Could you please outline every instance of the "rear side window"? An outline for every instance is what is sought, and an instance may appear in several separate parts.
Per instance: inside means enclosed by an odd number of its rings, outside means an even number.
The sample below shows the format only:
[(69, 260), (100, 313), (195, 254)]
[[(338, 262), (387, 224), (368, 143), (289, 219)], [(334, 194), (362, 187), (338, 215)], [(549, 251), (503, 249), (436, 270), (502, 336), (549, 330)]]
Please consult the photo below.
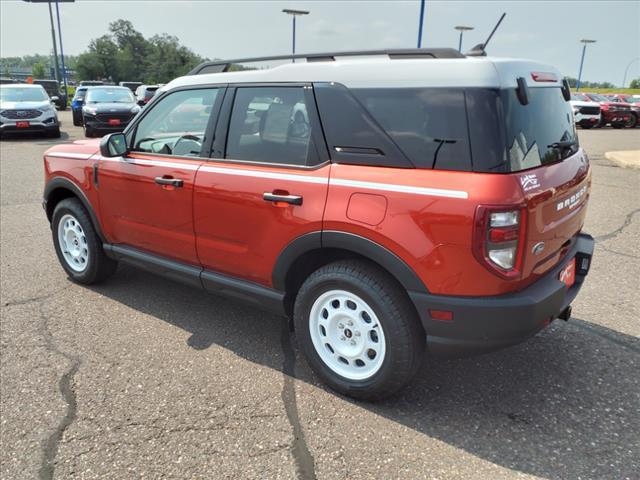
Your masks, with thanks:
[(438, 88), (390, 88), (386, 89), (352, 89), (354, 94), (372, 116), (381, 126), (417, 168), (429, 168), (447, 170), (471, 171), (471, 161), (465, 104), (465, 93), (461, 90)]
[(304, 166), (317, 163), (317, 154), (313, 140), (304, 87), (239, 87), (236, 92), (230, 120), (225, 158), (237, 160)]

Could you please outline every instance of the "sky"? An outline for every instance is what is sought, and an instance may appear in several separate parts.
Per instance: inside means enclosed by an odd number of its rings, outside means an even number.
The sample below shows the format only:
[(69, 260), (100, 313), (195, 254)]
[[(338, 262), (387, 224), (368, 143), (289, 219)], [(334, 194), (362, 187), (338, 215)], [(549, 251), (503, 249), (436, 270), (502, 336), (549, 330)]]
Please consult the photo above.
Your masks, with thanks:
[[(177, 36), (183, 44), (202, 56), (210, 58), (233, 58), (285, 54), (291, 51), (291, 18), (280, 11), (284, 8), (306, 9), (310, 15), (298, 18), (296, 48), (298, 53), (350, 50), (417, 47), (420, 1), (351, 0), (347, 1), (294, 1), (128, 0), (76, 0), (76, 2), (60, 4), (64, 54), (78, 54), (86, 49), (90, 40), (107, 32), (109, 22), (121, 18), (130, 20), (146, 38), (162, 32)], [(488, 53), (494, 56), (527, 58), (552, 64), (568, 76), (577, 77), (582, 49), (579, 39), (588, 38), (598, 40), (587, 47), (583, 76), (583, 80), (622, 84), (625, 70), (629, 64), (627, 81), (640, 76), (640, 0), (558, 1), (441, 1), (427, 0), (423, 32), (423, 47), (458, 47), (458, 33), (453, 27), (457, 25), (474, 26), (475, 30), (464, 34), (463, 50), (484, 41), (503, 11), (507, 16), (488, 47)], [(16, 0), (0, 0), (0, 56), (5, 57), (39, 53), (48, 54), (52, 47), (47, 4), (29, 3)]]

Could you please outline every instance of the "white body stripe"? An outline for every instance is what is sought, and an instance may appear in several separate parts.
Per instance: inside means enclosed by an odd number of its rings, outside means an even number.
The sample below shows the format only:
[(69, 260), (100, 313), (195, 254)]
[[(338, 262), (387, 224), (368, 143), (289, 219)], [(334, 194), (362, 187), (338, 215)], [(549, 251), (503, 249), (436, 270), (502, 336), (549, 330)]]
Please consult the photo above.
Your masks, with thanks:
[[(328, 184), (334, 186), (360, 188), (371, 190), (405, 193), (428, 196), (463, 199), (468, 199), (468, 191), (455, 190), (392, 184), (335, 178), (330, 179), (302, 174), (298, 174), (262, 171), (229, 167), (200, 166), (195, 164), (138, 159), (123, 159), (123, 157), (108, 157), (98, 156), (95, 158), (106, 161), (123, 161), (133, 164), (167, 167), (188, 170), (198, 170), (204, 172), (258, 178), (292, 181), (319, 184)], [(59, 153), (51, 156), (66, 156), (72, 158), (88, 158), (92, 155), (80, 157), (76, 154)]]
[(53, 157), (69, 158), (86, 160), (92, 157), (95, 154), (88, 154), (68, 152), (53, 152), (46, 154), (46, 156)]
[(340, 179), (335, 179), (331, 178), (330, 184), (335, 185), (349, 187), (396, 192), (403, 193), (410, 193), (420, 195), (454, 198), (467, 199), (469, 194), (464, 191), (412, 186), (361, 181)]
[(285, 180), (296, 181), (308, 183), (324, 184), (328, 183), (328, 179), (323, 177), (317, 177), (305, 175), (288, 174), (253, 170), (232, 168), (220, 167), (202, 166), (199, 171), (214, 173), (252, 177)]

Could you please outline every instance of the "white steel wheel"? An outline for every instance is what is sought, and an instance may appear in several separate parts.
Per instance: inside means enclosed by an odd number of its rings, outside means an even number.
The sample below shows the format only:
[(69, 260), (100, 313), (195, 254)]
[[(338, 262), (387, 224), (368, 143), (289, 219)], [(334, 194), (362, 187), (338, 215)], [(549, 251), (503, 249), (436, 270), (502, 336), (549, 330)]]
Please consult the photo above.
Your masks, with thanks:
[(58, 241), (62, 255), (67, 265), (75, 272), (82, 272), (87, 268), (89, 259), (89, 250), (85, 233), (81, 225), (73, 215), (69, 214), (65, 214), (58, 223)]
[(330, 290), (319, 296), (312, 305), (309, 317), (309, 331), (314, 348), (325, 365), (338, 375), (352, 381), (365, 380), (373, 376), (382, 366), (385, 358), (386, 346), (384, 331), (373, 309), (359, 296), (344, 290)]

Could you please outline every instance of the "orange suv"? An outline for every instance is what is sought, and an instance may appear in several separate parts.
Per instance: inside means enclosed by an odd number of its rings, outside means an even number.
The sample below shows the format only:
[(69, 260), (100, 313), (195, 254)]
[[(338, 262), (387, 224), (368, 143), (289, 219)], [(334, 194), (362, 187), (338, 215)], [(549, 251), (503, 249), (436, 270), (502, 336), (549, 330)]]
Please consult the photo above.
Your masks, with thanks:
[(588, 272), (595, 241), (582, 231), (591, 181), (590, 161), (578, 144), (567, 85), (553, 67), (529, 61), (466, 56), (448, 48), (298, 55), (298, 62), (257, 70), (229, 71), (232, 64), (291, 59), (282, 57), (206, 63), (161, 88), (153, 101), (119, 134), (52, 147), (44, 155), (46, 178), (44, 205), (59, 260), (72, 281), (88, 284), (108, 278), (120, 260), (216, 294), (226, 295), (290, 317), (301, 350), (314, 370), (333, 389), (358, 398), (377, 399), (393, 393), (408, 383), (425, 354), (453, 356), (484, 352), (516, 344), (537, 333), (556, 318), (569, 319), (573, 301)]

